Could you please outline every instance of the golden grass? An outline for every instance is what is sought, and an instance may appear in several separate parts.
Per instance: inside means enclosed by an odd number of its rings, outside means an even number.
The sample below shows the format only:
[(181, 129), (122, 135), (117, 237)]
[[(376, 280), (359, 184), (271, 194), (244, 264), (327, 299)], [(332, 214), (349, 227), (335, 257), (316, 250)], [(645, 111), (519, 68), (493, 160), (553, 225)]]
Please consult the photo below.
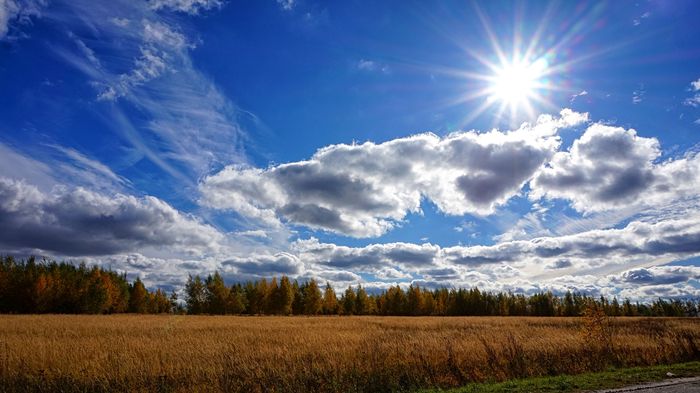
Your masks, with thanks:
[(103, 316), (6, 316), (0, 316), (0, 391), (187, 391), (304, 392), (391, 391), (430, 387), (455, 387), (471, 381), (492, 381), (520, 377), (579, 373), (617, 367), (671, 363), (700, 359), (700, 319), (617, 318), (612, 321), (606, 337), (587, 336), (582, 319), (573, 318), (471, 317), (305, 317), (159, 316), (125, 315)]

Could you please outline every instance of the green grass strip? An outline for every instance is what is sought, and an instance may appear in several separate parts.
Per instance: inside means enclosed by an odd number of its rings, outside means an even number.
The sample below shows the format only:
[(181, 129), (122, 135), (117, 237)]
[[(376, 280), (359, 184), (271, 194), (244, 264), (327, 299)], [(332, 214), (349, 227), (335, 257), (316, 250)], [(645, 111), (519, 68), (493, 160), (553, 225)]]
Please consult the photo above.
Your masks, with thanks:
[(675, 374), (674, 378), (700, 376), (700, 362), (692, 362), (658, 366), (617, 369), (612, 369), (608, 371), (575, 375), (567, 375), (521, 379), (495, 383), (473, 383), (460, 388), (447, 390), (422, 390), (421, 393), (438, 392), (461, 393), (493, 393), (497, 392), (520, 393), (553, 393), (578, 392), (594, 390), (619, 388), (642, 383), (669, 380), (668, 372)]

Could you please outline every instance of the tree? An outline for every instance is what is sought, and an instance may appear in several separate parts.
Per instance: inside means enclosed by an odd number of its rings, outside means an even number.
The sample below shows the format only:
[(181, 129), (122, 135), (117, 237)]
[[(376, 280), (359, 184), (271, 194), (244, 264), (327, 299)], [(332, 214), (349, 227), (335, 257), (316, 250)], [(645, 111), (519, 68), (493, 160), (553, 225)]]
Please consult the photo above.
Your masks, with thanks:
[(229, 290), (226, 286), (222, 277), (217, 270), (213, 276), (209, 275), (206, 280), (205, 293), (206, 311), (210, 314), (221, 315), (227, 313), (227, 303), (229, 299)]
[(610, 305), (610, 313), (607, 314), (609, 315), (616, 316), (620, 316), (621, 314), (621, 308), (618, 301), (616, 297), (614, 297)]
[(404, 315), (406, 307), (406, 297), (404, 292), (399, 285), (389, 288), (385, 294), (386, 298), (384, 314), (391, 315)]
[(247, 282), (245, 288), (248, 307), (248, 313), (253, 315), (270, 313), (270, 295), (268, 281), (264, 278), (254, 282)]
[(292, 313), (295, 315), (299, 315), (304, 313), (304, 289), (306, 285), (300, 286), (297, 280), (294, 280), (292, 287), (294, 295), (294, 299), (292, 305)]
[(34, 295), (34, 303), (35, 311), (41, 313), (46, 312), (52, 308), (52, 302), (54, 297), (53, 293), (53, 281), (51, 277), (45, 274), (43, 274), (38, 277), (35, 284)]
[(183, 314), (185, 311), (181, 304), (178, 301), (178, 297), (177, 293), (173, 290), (170, 295), (168, 301), (169, 299), (170, 307), (170, 312), (177, 314)]
[(243, 314), (246, 310), (246, 301), (245, 292), (243, 288), (240, 283), (236, 283), (230, 288), (229, 293), (229, 297), (228, 304), (229, 306), (228, 313), (237, 314)]
[(418, 285), (410, 285), (408, 289), (407, 299), (408, 307), (408, 311), (410, 314), (415, 316), (420, 315), (424, 315), (424, 300), (420, 289)]
[(331, 284), (327, 283), (322, 295), (316, 280), (300, 283), (283, 276), (279, 279), (251, 281), (244, 285), (237, 283), (227, 288), (222, 277), (217, 271), (203, 280), (198, 276), (189, 276), (185, 288), (186, 309), (180, 304), (174, 291), (170, 297), (160, 288), (150, 293), (138, 277), (130, 285), (124, 273), (119, 274), (99, 267), (44, 260), (38, 263), (34, 258), (19, 261), (9, 256), (0, 256), (0, 313), (116, 313), (128, 311), (138, 313), (192, 313), (236, 314), (245, 313), (305, 314), (312, 315), (320, 313), (403, 315), (501, 315), (524, 316), (577, 315), (593, 305), (606, 316), (698, 316), (698, 300), (660, 299), (650, 303), (633, 303), (628, 299), (593, 297), (574, 292), (556, 296), (548, 291), (527, 296), (522, 294), (484, 292), (476, 288), (437, 289), (430, 291), (411, 284), (406, 292), (399, 286), (391, 287), (381, 293), (369, 295), (361, 285), (348, 287), (339, 301)]
[(85, 288), (87, 295), (82, 298), (83, 302), (83, 306), (82, 308), (83, 312), (90, 314), (100, 314), (106, 311), (109, 307), (110, 301), (108, 288), (105, 287), (105, 282), (102, 278), (100, 270), (96, 266), (91, 269)]
[(256, 300), (255, 298), (257, 313), (262, 314), (266, 314), (270, 313), (270, 287), (266, 279), (263, 278), (256, 282)]
[(365, 315), (369, 314), (370, 306), (369, 302), (369, 298), (364, 288), (363, 289), (359, 283), (356, 290), (355, 303), (355, 314), (360, 315)]
[(355, 292), (350, 285), (346, 290), (341, 300), (343, 308), (343, 314), (348, 315), (354, 315), (356, 308), (356, 297)]
[(567, 291), (565, 295), (564, 302), (564, 306), (563, 315), (566, 316), (573, 316), (577, 315), (573, 296), (571, 292)]
[(317, 283), (313, 278), (307, 284), (304, 289), (303, 296), (304, 310), (304, 314), (309, 315), (316, 315), (320, 313), (322, 309), (322, 299), (320, 290)]
[(291, 282), (287, 276), (283, 275), (273, 295), (273, 310), (275, 314), (284, 315), (288, 315), (292, 313), (292, 304), (294, 300), (294, 291)]
[(189, 314), (202, 314), (205, 310), (206, 303), (205, 292), (205, 287), (199, 275), (193, 277), (189, 274), (185, 289), (187, 310)]
[(148, 312), (148, 292), (138, 276), (130, 288), (129, 305), (128, 310), (132, 313), (138, 313), (142, 314)]
[(167, 295), (165, 291), (159, 288), (154, 292), (149, 294), (149, 303), (148, 312), (156, 314), (169, 313), (172, 307), (171, 302)]
[(337, 314), (339, 310), (339, 305), (338, 300), (336, 294), (334, 290), (329, 282), (327, 282), (324, 292), (323, 299), (323, 313), (327, 315)]

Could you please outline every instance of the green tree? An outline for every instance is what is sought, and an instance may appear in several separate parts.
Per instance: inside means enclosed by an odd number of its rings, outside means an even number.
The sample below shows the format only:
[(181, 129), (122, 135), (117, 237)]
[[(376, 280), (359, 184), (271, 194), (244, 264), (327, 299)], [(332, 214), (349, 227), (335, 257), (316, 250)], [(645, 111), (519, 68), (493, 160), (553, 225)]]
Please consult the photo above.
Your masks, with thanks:
[(343, 315), (352, 315), (355, 313), (356, 305), (356, 295), (351, 285), (346, 290), (341, 300), (343, 308)]
[(304, 286), (300, 285), (297, 280), (293, 280), (292, 287), (294, 295), (294, 299), (292, 305), (292, 313), (295, 315), (299, 315), (304, 313), (304, 309), (303, 292)]
[(193, 277), (189, 274), (185, 289), (187, 310), (189, 314), (201, 314), (205, 312), (206, 301), (205, 294), (205, 286), (199, 275)]
[(355, 314), (360, 315), (365, 315), (369, 314), (370, 308), (370, 300), (364, 288), (359, 284), (358, 284), (355, 296)]
[(237, 284), (232, 285), (229, 291), (228, 309), (226, 313), (238, 314), (243, 314), (246, 310), (246, 298), (244, 289), (240, 283), (235, 283)]
[(222, 276), (216, 271), (213, 276), (209, 275), (206, 280), (205, 287), (205, 296), (206, 310), (209, 314), (222, 315), (226, 313), (227, 309), (227, 305), (229, 298), (229, 289), (225, 284)]
[(577, 315), (576, 310), (576, 308), (573, 295), (570, 291), (567, 291), (565, 295), (563, 305), (564, 305), (563, 314), (565, 316), (573, 316)]

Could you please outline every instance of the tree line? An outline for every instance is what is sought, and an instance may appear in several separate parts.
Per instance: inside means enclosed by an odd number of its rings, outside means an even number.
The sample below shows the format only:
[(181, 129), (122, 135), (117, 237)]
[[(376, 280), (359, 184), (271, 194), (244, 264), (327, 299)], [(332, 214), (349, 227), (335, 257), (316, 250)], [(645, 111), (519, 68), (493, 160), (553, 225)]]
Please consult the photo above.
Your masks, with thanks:
[(314, 279), (302, 282), (284, 276), (227, 285), (218, 271), (204, 279), (199, 276), (189, 276), (184, 289), (184, 302), (179, 302), (176, 293), (168, 294), (160, 289), (148, 291), (138, 277), (130, 283), (125, 275), (101, 268), (53, 261), (19, 260), (9, 256), (0, 258), (0, 313), (73, 313), (77, 314), (138, 313), (178, 313), (224, 315), (376, 315), (399, 316), (580, 316), (592, 305), (610, 316), (699, 316), (700, 300), (658, 299), (650, 303), (631, 302), (628, 298), (622, 301), (569, 292), (559, 297), (548, 291), (530, 295), (482, 291), (477, 288), (441, 288), (430, 290), (413, 284), (406, 288), (394, 286), (377, 293), (369, 293), (360, 285), (347, 287), (339, 296), (328, 282), (323, 287)]
[(199, 276), (189, 277), (185, 289), (186, 312), (193, 314), (308, 315), (375, 315), (400, 316), (582, 316), (588, 307), (594, 306), (610, 316), (698, 316), (700, 302), (696, 300), (665, 300), (660, 298), (650, 303), (631, 302), (628, 298), (621, 302), (617, 299), (598, 298), (578, 293), (567, 292), (562, 296), (557, 296), (550, 292), (537, 293), (530, 296), (505, 292), (496, 293), (481, 291), (477, 288), (442, 288), (430, 290), (413, 284), (405, 289), (397, 285), (377, 293), (369, 293), (360, 285), (347, 287), (339, 296), (328, 282), (322, 289), (315, 279), (300, 283), (287, 277), (264, 279), (226, 286), (221, 275), (217, 272), (203, 279)]
[(80, 314), (105, 314), (130, 312), (135, 313), (167, 313), (179, 311), (175, 294), (168, 295), (162, 290), (148, 291), (139, 278), (131, 283), (127, 282), (126, 275), (103, 269), (96, 266), (88, 267), (84, 264), (76, 265), (64, 262), (46, 261), (37, 262), (33, 257), (26, 260), (17, 261), (12, 256), (0, 257), (0, 313), (57, 313)]

